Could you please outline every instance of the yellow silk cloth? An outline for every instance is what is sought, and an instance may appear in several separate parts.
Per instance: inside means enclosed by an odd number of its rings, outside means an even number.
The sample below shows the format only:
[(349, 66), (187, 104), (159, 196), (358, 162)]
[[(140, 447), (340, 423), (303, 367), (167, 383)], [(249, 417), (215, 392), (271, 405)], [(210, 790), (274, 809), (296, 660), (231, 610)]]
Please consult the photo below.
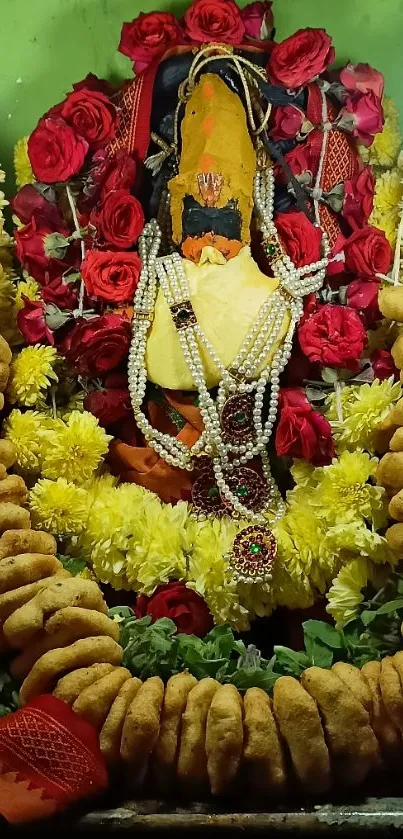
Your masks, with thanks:
[[(191, 302), (201, 328), (226, 368), (230, 368), (246, 335), (256, 321), (259, 310), (264, 303), (278, 287), (278, 280), (267, 276), (261, 272), (251, 255), (249, 246), (243, 247), (238, 255), (228, 261), (217, 249), (208, 246), (203, 249), (199, 264), (183, 259), (183, 266), (189, 285)], [(148, 339), (146, 360), (148, 379), (164, 388), (191, 391), (196, 389), (183, 354), (169, 308), (161, 289), (157, 296), (154, 321)], [(210, 357), (207, 350), (200, 346), (208, 389), (217, 386), (221, 378), (220, 372)], [(289, 317), (285, 315), (278, 341), (270, 347), (270, 351), (261, 366), (261, 370), (273, 356), (284, 339), (289, 323)]]

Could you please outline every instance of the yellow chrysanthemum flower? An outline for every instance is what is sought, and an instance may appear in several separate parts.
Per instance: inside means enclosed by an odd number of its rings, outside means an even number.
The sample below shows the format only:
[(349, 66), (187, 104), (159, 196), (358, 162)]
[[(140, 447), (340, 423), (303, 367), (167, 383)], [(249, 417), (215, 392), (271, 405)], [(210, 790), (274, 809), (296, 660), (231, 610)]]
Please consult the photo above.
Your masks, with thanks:
[(337, 558), (340, 567), (358, 557), (366, 557), (376, 564), (383, 565), (388, 564), (394, 566), (397, 561), (396, 555), (391, 551), (385, 538), (374, 530), (368, 528), (364, 522), (357, 520), (336, 525), (328, 529), (324, 542), (327, 548), (331, 550)]
[(36, 527), (41, 528), (55, 536), (75, 536), (80, 534), (86, 524), (88, 515), (85, 490), (70, 483), (64, 478), (59, 478), (55, 481), (40, 479), (31, 491), (29, 502), (33, 523)]
[(23, 413), (18, 409), (14, 409), (10, 414), (6, 420), (3, 428), (6, 439), (9, 439), (13, 443), (16, 453), (16, 464), (19, 471), (26, 472), (39, 473), (42, 462), (44, 437), (50, 434), (46, 424), (47, 419), (45, 415), (39, 412), (29, 410)]
[(375, 434), (379, 425), (388, 414), (391, 407), (401, 396), (401, 383), (395, 383), (392, 377), (383, 381), (376, 379), (371, 383), (358, 386), (348, 386), (342, 389), (341, 396), (343, 422), (339, 423), (336, 402), (336, 394), (332, 393), (327, 399), (325, 416), (331, 423), (339, 452), (345, 449), (352, 451), (359, 447), (371, 453), (375, 452)]
[(42, 470), (43, 475), (48, 478), (55, 479), (62, 475), (69, 481), (81, 484), (90, 479), (100, 464), (103, 457), (107, 452), (109, 443), (112, 438), (100, 427), (96, 418), (88, 412), (73, 411), (65, 424), (60, 422), (51, 438), (51, 442), (45, 455)]
[(29, 158), (27, 146), (28, 144), (28, 137), (23, 137), (16, 142), (14, 149), (14, 161), (15, 177), (18, 190), (25, 185), (34, 183), (35, 179)]
[(312, 586), (323, 592), (334, 574), (335, 562), (334, 553), (326, 548), (324, 541), (326, 530), (323, 523), (313, 510), (307, 516), (307, 506), (304, 500), (304, 491), (302, 491), (300, 502), (293, 505), (277, 526), (273, 529), (278, 543), (278, 557), (277, 562), (283, 565), (293, 579), (306, 578), (310, 580)]
[(361, 558), (353, 561), (343, 567), (333, 581), (327, 597), (328, 601), (327, 611), (334, 618), (337, 627), (341, 627), (357, 615), (359, 607), (363, 600), (363, 595), (362, 591), (367, 585), (370, 577), (369, 566), (369, 561), (365, 558)]
[(8, 397), (11, 404), (17, 403), (23, 406), (31, 407), (38, 403), (52, 383), (58, 381), (58, 377), (54, 369), (58, 357), (57, 350), (52, 347), (37, 345), (24, 348), (14, 358), (11, 365), (10, 378), (8, 388)]
[(398, 111), (394, 102), (391, 98), (386, 97), (383, 102), (385, 121), (382, 132), (377, 134), (371, 147), (367, 149), (361, 147), (361, 153), (364, 160), (374, 166), (378, 166), (390, 168), (395, 165), (399, 152), (401, 144), (401, 137), (399, 127), (399, 116)]
[(16, 287), (7, 273), (2, 264), (0, 264), (0, 312), (9, 311), (14, 307), (16, 298)]
[(373, 225), (384, 231), (393, 249), (395, 247), (400, 216), (400, 210), (403, 197), (403, 174), (399, 169), (385, 171), (376, 179), (376, 185), (374, 203), (374, 208), (369, 221)]
[(16, 285), (15, 302), (15, 308), (16, 312), (20, 311), (24, 307), (24, 303), (22, 297), (24, 296), (31, 300), (35, 300), (39, 299), (39, 291), (40, 287), (34, 278), (28, 276), (23, 280), (18, 281)]
[(316, 492), (310, 499), (310, 504), (315, 507), (315, 512), (317, 516), (331, 524), (346, 523), (353, 521), (360, 521), (364, 519), (378, 528), (383, 526), (387, 519), (387, 501), (384, 489), (367, 482), (374, 477), (378, 461), (364, 452), (358, 451), (353, 452), (343, 451), (338, 460), (334, 460), (331, 465), (323, 468), (323, 476)]

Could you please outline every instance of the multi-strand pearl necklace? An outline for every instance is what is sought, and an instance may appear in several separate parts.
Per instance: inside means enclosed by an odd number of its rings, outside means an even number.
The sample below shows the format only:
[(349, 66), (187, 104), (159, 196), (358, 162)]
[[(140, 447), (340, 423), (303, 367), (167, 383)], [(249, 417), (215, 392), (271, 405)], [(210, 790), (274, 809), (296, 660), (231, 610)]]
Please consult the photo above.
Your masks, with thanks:
[[(280, 377), (290, 357), (294, 332), (303, 312), (303, 296), (321, 289), (326, 272), (329, 250), (326, 234), (323, 234), (323, 258), (312, 264), (297, 269), (281, 246), (273, 219), (274, 187), (273, 173), (271, 167), (255, 175), (255, 205), (267, 255), (280, 284), (260, 308), (255, 322), (247, 333), (230, 368), (225, 368), (197, 320), (190, 297), (190, 291), (182, 260), (177, 253), (158, 258), (161, 241), (161, 232), (155, 219), (147, 225), (140, 240), (140, 254), (143, 266), (134, 301), (133, 337), (129, 357), (129, 387), (136, 423), (150, 446), (171, 465), (192, 472), (203, 454), (210, 458), (217, 490), (226, 507), (251, 522), (263, 525), (269, 516), (272, 523), (284, 515), (284, 504), (271, 473), (267, 449), (277, 415)], [(190, 448), (177, 439), (152, 427), (142, 409), (147, 383), (146, 359), (147, 335), (153, 321), (158, 287), (162, 291), (170, 309), (184, 357), (199, 395), (199, 403), (204, 429), (198, 441)], [(221, 377), (215, 399), (208, 390), (200, 346), (206, 349)], [(250, 409), (250, 427), (245, 427), (245, 435), (233, 433), (234, 421), (245, 422), (245, 410), (236, 410), (240, 396)], [(257, 458), (261, 461), (262, 478), (246, 465)], [(290, 320), (284, 340), (273, 355), (273, 347), (279, 344), (286, 317)], [(263, 416), (264, 394), (270, 384), (269, 402), (265, 420)], [(251, 507), (243, 500), (248, 494), (248, 481), (252, 478), (250, 495), (255, 499)], [(231, 420), (229, 427), (226, 418), (229, 414)]]

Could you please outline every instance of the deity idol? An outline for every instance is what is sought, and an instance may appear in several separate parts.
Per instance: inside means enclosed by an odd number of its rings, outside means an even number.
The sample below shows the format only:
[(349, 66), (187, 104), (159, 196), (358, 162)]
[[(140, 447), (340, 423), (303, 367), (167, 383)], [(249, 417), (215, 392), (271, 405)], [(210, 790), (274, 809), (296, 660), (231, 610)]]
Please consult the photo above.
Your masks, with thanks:
[[(112, 468), (126, 481), (134, 481), (156, 492), (164, 501), (191, 500), (195, 516), (235, 516), (246, 523), (235, 543), (231, 564), (240, 581), (268, 582), (276, 547), (269, 527), (283, 516), (285, 506), (273, 475), (272, 434), (277, 415), (280, 380), (291, 354), (295, 329), (303, 314), (303, 297), (322, 288), (332, 246), (336, 246), (341, 227), (326, 195), (355, 169), (356, 158), (347, 136), (335, 131), (332, 138), (321, 125), (310, 137), (310, 160), (317, 162), (307, 178), (313, 185), (311, 203), (266, 132), (273, 104), (301, 104), (299, 96), (268, 85), (266, 72), (259, 67), (260, 53), (237, 53), (229, 46), (213, 44), (162, 62), (154, 86), (152, 153), (146, 164), (154, 176), (150, 205), (154, 215), (144, 229), (139, 246), (143, 267), (134, 302), (133, 335), (129, 358), (129, 386), (137, 433), (112, 444)], [(321, 232), (321, 254), (313, 264), (294, 265), (276, 230), (276, 209), (297, 202)], [(123, 130), (111, 145), (110, 154), (123, 147), (130, 151), (135, 134), (137, 98), (130, 87), (123, 92)], [(318, 109), (326, 124), (333, 105), (315, 84), (308, 89), (308, 108)], [(344, 146), (345, 156), (332, 156), (345, 171), (329, 171), (328, 162), (332, 144)], [(273, 155), (279, 172), (276, 187)]]

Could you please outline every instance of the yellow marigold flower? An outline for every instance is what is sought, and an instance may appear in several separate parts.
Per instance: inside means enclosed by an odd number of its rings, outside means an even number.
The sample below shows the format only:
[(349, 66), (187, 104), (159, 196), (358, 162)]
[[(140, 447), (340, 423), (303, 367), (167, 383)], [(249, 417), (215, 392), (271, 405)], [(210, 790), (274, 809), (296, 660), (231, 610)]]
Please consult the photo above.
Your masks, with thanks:
[(330, 466), (323, 467), (323, 476), (316, 493), (310, 500), (310, 504), (315, 507), (315, 512), (317, 516), (332, 524), (345, 524), (352, 521), (360, 521), (365, 520), (374, 524), (375, 528), (382, 527), (387, 521), (387, 501), (384, 489), (367, 482), (374, 477), (378, 460), (361, 451), (350, 452), (343, 451), (338, 460), (334, 460)]
[(57, 350), (51, 347), (36, 345), (24, 348), (15, 356), (11, 364), (10, 377), (8, 388), (8, 396), (11, 404), (19, 403), (21, 405), (30, 407), (38, 403), (52, 383), (59, 380), (54, 368), (57, 358)]
[(24, 307), (22, 296), (24, 296), (31, 300), (35, 300), (39, 299), (39, 291), (40, 287), (34, 278), (28, 276), (23, 280), (18, 281), (16, 285), (15, 302), (15, 307), (16, 313)]
[(40, 479), (31, 491), (29, 502), (33, 522), (36, 527), (41, 528), (56, 536), (66, 536), (79, 535), (86, 524), (87, 518), (86, 491), (69, 482), (64, 478), (58, 478), (55, 482), (45, 479)]
[(362, 589), (366, 587), (368, 583), (370, 575), (369, 570), (369, 561), (365, 558), (359, 558), (349, 563), (342, 568), (334, 580), (327, 596), (328, 602), (327, 611), (334, 618), (337, 627), (342, 627), (357, 615), (359, 607), (363, 600), (363, 596)]
[(403, 173), (397, 169), (387, 171), (378, 176), (376, 184), (374, 203), (374, 208), (370, 219), (370, 223), (384, 231), (392, 247), (395, 247), (400, 216), (400, 209), (403, 196)]
[(339, 452), (345, 449), (352, 451), (359, 447), (372, 453), (376, 450), (374, 440), (376, 431), (379, 425), (388, 414), (391, 407), (401, 396), (401, 388), (400, 383), (394, 383), (392, 377), (381, 382), (377, 378), (370, 384), (364, 384), (360, 386), (348, 386), (343, 389), (341, 395), (343, 422), (339, 424), (336, 403), (336, 396), (333, 392), (327, 400), (325, 417), (332, 423), (333, 431)]
[(9, 439), (13, 443), (16, 453), (16, 463), (19, 470), (23, 472), (39, 472), (41, 468), (43, 444), (43, 439), (49, 432), (45, 425), (47, 419), (45, 415), (39, 412), (29, 410), (23, 413), (18, 409), (14, 409), (10, 414), (6, 420), (3, 428), (6, 439)]
[(25, 185), (34, 183), (35, 179), (29, 158), (27, 146), (28, 144), (28, 137), (23, 137), (17, 141), (14, 147), (14, 164), (16, 184), (19, 189)]
[(60, 422), (51, 439), (51, 443), (45, 455), (42, 470), (44, 476), (55, 480), (62, 475), (69, 481), (81, 484), (90, 479), (100, 464), (103, 456), (107, 453), (109, 442), (112, 438), (100, 427), (96, 418), (91, 413), (74, 411), (65, 424)]

